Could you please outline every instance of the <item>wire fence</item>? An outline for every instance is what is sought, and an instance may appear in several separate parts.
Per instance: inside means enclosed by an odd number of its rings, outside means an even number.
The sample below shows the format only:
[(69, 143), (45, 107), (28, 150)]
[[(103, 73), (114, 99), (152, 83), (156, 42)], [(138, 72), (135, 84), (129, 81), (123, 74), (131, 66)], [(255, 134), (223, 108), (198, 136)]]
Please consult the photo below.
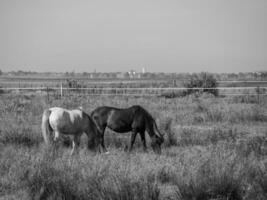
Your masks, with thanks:
[(242, 96), (247, 95), (253, 96), (254, 95), (263, 96), (267, 95), (267, 87), (229, 87), (207, 88), (200, 88), (196, 87), (194, 88), (178, 87), (158, 88), (160, 87), (154, 88), (150, 87), (134, 88), (129, 88), (107, 87), (78, 87), (74, 88), (66, 87), (60, 86), (62, 87), (23, 87), (25, 88), (17, 87), (10, 87), (0, 88), (3, 92), (1, 93), (6, 93), (14, 91), (19, 92), (28, 91), (37, 92), (56, 93), (60, 95), (60, 96), (80, 93), (80, 94), (95, 95), (122, 95), (145, 96), (165, 95), (169, 94), (178, 95), (184, 92), (189, 91), (200, 92), (213, 91), (217, 91), (219, 95), (238, 95)]
[(231, 97), (239, 101), (247, 103), (251, 103), (251, 102), (259, 104), (263, 102), (267, 101), (267, 87), (228, 87), (206, 88), (197, 88), (175, 87), (171, 87), (161, 88), (157, 87), (129, 88), (107, 87), (71, 87), (73, 88), (60, 86), (62, 87), (12, 87), (0, 88), (0, 96), (4, 94), (18, 94), (22, 93), (27, 95), (31, 95), (35, 94), (45, 96), (48, 102), (53, 99), (59, 99), (77, 96), (120, 96), (143, 97), (160, 97), (169, 98), (182, 97), (187, 94), (196, 93), (200, 94), (206, 92), (216, 94), (220, 97)]

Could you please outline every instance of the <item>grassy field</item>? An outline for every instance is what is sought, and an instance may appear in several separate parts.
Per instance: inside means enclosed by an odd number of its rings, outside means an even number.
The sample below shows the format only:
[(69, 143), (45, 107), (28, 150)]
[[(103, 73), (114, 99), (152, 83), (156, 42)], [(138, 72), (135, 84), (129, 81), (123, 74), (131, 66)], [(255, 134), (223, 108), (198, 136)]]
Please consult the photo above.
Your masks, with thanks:
[[(148, 199), (215, 200), (255, 199), (260, 200), (267, 199), (267, 97), (262, 97), (260, 106), (254, 99), (248, 99), (244, 101), (243, 97), (233, 97), (217, 98), (205, 94), (199, 97), (191, 96), (168, 99), (158, 97), (96, 96), (77, 95), (54, 99), (52, 96), (47, 103), (45, 96), (14, 94), (4, 94), (0, 98), (0, 199), (103, 199), (128, 199), (132, 200)], [(53, 106), (60, 106), (71, 109), (81, 106), (89, 113), (98, 106), (106, 105), (124, 108), (134, 104), (138, 104), (144, 107), (155, 117), (160, 129), (166, 135), (162, 155), (153, 154), (150, 145), (147, 153), (142, 152), (140, 138), (138, 138), (133, 152), (130, 153), (124, 150), (130, 139), (130, 134), (117, 134), (107, 129), (105, 136), (105, 142), (111, 154), (101, 154), (88, 151), (85, 144), (88, 138), (84, 137), (78, 154), (70, 157), (70, 147), (62, 147), (57, 150), (45, 146), (41, 134), (41, 116), (44, 109)]]

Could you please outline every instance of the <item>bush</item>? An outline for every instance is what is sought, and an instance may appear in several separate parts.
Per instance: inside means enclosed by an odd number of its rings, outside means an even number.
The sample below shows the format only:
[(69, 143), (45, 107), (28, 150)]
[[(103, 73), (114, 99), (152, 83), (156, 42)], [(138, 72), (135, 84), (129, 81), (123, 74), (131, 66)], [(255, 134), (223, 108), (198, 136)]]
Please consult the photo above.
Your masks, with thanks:
[(266, 138), (267, 134), (250, 134), (246, 139), (242, 139), (238, 141), (237, 146), (238, 151), (244, 156), (247, 156), (252, 153), (256, 156), (260, 157), (261, 156), (266, 156), (267, 154), (267, 140)]
[[(213, 76), (214, 75), (210, 74), (202, 72), (203, 73), (197, 74), (193, 74), (188, 77), (188, 80), (183, 83), (184, 87), (189, 88), (202, 88), (200, 89), (189, 89), (185, 91), (185, 94), (188, 95), (194, 93), (200, 93), (205, 92), (210, 93), (216, 96), (218, 96), (218, 90), (216, 89), (218, 85), (217, 81), (216, 80)], [(205, 89), (207, 88), (213, 88), (211, 89)]]
[(3, 87), (0, 87), (0, 94), (4, 94), (4, 91), (5, 90), (1, 89)]
[(177, 138), (176, 134), (172, 129), (172, 120), (171, 118), (167, 118), (163, 124), (162, 124), (164, 132), (165, 132), (166, 136), (165, 135), (166, 139), (165, 145), (168, 147), (172, 146), (176, 146), (177, 144)]

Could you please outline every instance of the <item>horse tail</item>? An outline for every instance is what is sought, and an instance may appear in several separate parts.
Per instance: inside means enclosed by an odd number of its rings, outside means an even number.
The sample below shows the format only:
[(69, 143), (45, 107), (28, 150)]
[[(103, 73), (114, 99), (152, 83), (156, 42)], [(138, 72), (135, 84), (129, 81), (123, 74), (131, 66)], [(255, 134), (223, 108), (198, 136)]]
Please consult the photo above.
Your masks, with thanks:
[(49, 135), (53, 134), (52, 133), (52, 129), (49, 123), (49, 117), (51, 113), (52, 112), (48, 109), (47, 109), (43, 112), (42, 119), (42, 126), (41, 124), (42, 131), (42, 135), (46, 144), (50, 143), (49, 142)]

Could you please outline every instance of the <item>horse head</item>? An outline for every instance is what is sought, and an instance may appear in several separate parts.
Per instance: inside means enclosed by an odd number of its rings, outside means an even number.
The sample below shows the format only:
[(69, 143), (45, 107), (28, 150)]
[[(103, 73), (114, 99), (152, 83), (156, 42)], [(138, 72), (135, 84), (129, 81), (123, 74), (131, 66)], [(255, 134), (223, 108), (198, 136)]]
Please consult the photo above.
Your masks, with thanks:
[(155, 135), (152, 139), (151, 144), (151, 146), (154, 152), (158, 154), (161, 154), (161, 145), (164, 141), (164, 139), (162, 135), (158, 136), (159, 135)]

